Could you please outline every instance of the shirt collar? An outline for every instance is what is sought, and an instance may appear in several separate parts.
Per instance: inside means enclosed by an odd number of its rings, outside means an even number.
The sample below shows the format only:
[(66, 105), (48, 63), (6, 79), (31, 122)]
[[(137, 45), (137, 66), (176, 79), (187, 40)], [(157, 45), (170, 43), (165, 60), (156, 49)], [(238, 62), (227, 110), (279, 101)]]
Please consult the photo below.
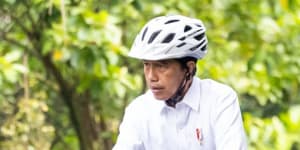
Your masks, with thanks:
[(193, 77), (193, 81), (190, 87), (185, 95), (183, 99), (180, 103), (183, 103), (192, 108), (193, 110), (198, 111), (199, 111), (200, 94), (200, 88), (199, 79), (195, 77)]

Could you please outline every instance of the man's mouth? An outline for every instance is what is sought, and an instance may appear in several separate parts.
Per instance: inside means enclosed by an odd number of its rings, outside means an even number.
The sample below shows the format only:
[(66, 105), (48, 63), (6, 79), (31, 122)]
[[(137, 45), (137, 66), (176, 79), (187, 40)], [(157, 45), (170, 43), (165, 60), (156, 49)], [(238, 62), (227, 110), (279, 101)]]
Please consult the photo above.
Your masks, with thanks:
[(155, 94), (159, 93), (165, 88), (157, 86), (153, 86), (149, 88), (151, 89), (151, 91)]

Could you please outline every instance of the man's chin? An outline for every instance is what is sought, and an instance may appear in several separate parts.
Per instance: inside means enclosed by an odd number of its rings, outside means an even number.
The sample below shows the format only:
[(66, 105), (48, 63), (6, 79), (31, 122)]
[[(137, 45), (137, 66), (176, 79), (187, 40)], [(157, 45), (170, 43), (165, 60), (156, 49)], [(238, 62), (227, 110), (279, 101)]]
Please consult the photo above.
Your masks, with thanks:
[(153, 94), (154, 98), (161, 101), (164, 101), (168, 99), (168, 97), (156, 95)]

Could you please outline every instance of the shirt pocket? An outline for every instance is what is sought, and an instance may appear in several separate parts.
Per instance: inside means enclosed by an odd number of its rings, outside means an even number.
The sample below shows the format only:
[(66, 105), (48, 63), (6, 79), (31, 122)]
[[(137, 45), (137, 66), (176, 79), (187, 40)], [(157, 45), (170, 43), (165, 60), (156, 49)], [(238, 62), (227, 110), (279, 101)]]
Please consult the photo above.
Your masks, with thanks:
[(192, 150), (202, 150), (203, 148), (203, 143), (195, 138), (191, 138), (193, 139), (190, 139), (190, 143), (188, 147), (190, 147), (187, 149)]
[(188, 133), (187, 133), (186, 137), (185, 137), (187, 141), (186, 143), (187, 145), (186, 144), (186, 149), (191, 150), (202, 150), (204, 149), (203, 136), (201, 140), (200, 137), (198, 138), (196, 130), (195, 131), (191, 131)]

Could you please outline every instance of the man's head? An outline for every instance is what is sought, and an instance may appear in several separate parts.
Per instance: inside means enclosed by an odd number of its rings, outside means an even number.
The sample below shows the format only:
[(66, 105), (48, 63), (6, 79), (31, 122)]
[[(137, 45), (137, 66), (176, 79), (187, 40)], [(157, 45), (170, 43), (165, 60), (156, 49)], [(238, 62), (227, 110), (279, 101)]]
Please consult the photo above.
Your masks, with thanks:
[(148, 85), (155, 97), (158, 99), (175, 101), (175, 105), (177, 101), (182, 99), (191, 82), (192, 78), (196, 70), (196, 60), (204, 57), (207, 52), (207, 39), (205, 33), (206, 30), (202, 22), (199, 20), (178, 15), (171, 16), (165, 16), (157, 17), (149, 21), (142, 29), (137, 36), (129, 54), (130, 56), (144, 61), (144, 67), (145, 77)]
[(153, 61), (149, 60), (143, 60), (144, 66), (144, 72), (146, 81), (149, 88), (152, 92), (154, 96), (156, 99), (165, 100), (169, 99), (174, 94), (185, 79), (190, 80), (195, 73), (196, 66), (195, 61), (196, 63), (195, 59), (191, 58), (190, 59), (186, 58), (184, 59), (177, 59), (157, 60)]

